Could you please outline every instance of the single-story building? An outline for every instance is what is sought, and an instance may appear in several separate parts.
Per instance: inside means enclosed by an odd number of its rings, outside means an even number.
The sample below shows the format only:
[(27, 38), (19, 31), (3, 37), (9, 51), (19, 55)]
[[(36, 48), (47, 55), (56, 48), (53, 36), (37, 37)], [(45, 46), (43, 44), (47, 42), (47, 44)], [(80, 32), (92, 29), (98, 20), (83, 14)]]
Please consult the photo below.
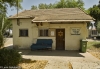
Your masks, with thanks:
[(53, 41), (52, 46), (52, 50), (79, 50), (80, 48), (80, 40), (82, 39), (86, 39), (87, 36), (88, 38), (88, 32), (87, 23), (91, 22), (92, 20), (93, 22), (93, 18), (80, 9), (78, 8), (62, 8), (60, 9), (47, 9), (31, 10), (26, 10), (19, 13), (13, 16), (9, 17), (12, 21), (13, 25), (13, 43), (14, 47), (18, 47), (20, 49), (30, 49), (30, 47), (32, 44), (37, 42), (37, 39), (52, 39)]

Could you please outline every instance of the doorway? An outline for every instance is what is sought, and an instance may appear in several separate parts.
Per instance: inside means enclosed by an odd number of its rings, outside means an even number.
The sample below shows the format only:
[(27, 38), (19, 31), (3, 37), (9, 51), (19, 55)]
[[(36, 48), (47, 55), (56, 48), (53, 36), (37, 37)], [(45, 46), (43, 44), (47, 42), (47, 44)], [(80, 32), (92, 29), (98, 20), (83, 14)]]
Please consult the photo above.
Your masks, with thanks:
[(56, 29), (56, 50), (65, 50), (65, 29)]

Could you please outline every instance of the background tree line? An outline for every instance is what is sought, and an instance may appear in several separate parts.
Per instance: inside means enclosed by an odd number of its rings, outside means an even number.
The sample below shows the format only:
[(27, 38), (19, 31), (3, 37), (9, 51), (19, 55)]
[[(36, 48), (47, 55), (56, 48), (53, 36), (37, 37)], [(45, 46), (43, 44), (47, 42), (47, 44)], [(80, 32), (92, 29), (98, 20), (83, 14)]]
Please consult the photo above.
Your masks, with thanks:
[(34, 9), (46, 9), (59, 8), (72, 8), (79, 7), (83, 9), (84, 9), (84, 2), (81, 0), (61, 0), (53, 4), (52, 3), (48, 4), (41, 3), (37, 6), (33, 5), (34, 6), (31, 6), (32, 11)]

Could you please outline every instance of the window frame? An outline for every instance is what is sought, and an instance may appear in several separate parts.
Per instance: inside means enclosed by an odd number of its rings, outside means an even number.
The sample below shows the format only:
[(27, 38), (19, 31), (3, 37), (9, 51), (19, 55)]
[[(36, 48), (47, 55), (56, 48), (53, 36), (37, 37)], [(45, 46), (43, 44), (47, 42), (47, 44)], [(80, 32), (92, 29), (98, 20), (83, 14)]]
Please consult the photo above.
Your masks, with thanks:
[[(28, 29), (19, 29), (19, 37), (28, 37), (29, 35), (29, 33)], [(24, 32), (24, 35), (21, 34), (21, 31), (27, 31), (27, 33)]]
[[(39, 34), (38, 35), (39, 37), (49, 37), (49, 33), (49, 29), (40, 29), (38, 31)], [(41, 30), (43, 31), (42, 34), (43, 32), (42, 36), (41, 36), (40, 31)], [(48, 31), (47, 33), (45, 31)], [(47, 34), (47, 36), (45, 35)]]

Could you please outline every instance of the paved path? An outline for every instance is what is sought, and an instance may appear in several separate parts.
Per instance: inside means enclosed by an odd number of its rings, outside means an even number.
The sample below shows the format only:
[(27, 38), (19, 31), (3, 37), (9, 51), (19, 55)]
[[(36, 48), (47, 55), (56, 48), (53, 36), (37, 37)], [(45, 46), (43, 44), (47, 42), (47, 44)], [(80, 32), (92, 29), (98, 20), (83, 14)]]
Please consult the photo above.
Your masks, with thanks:
[(13, 38), (6, 38), (5, 42), (4, 47), (11, 48), (9, 49), (13, 48)]
[(22, 54), (23, 58), (26, 58), (34, 60), (48, 60), (48, 64), (46, 65), (45, 69), (69, 69), (69, 61), (72, 65), (73, 69), (98, 69), (99, 68), (100, 69), (100, 60), (99, 60), (93, 56), (89, 53), (88, 52), (84, 53), (80, 53), (76, 51), (34, 51), (26, 50), (28, 51), (24, 50), (19, 51), (23, 53)]
[(94, 42), (92, 41), (99, 42), (100, 42), (100, 40), (95, 39), (97, 40), (89, 39), (85, 39), (89, 42)]

